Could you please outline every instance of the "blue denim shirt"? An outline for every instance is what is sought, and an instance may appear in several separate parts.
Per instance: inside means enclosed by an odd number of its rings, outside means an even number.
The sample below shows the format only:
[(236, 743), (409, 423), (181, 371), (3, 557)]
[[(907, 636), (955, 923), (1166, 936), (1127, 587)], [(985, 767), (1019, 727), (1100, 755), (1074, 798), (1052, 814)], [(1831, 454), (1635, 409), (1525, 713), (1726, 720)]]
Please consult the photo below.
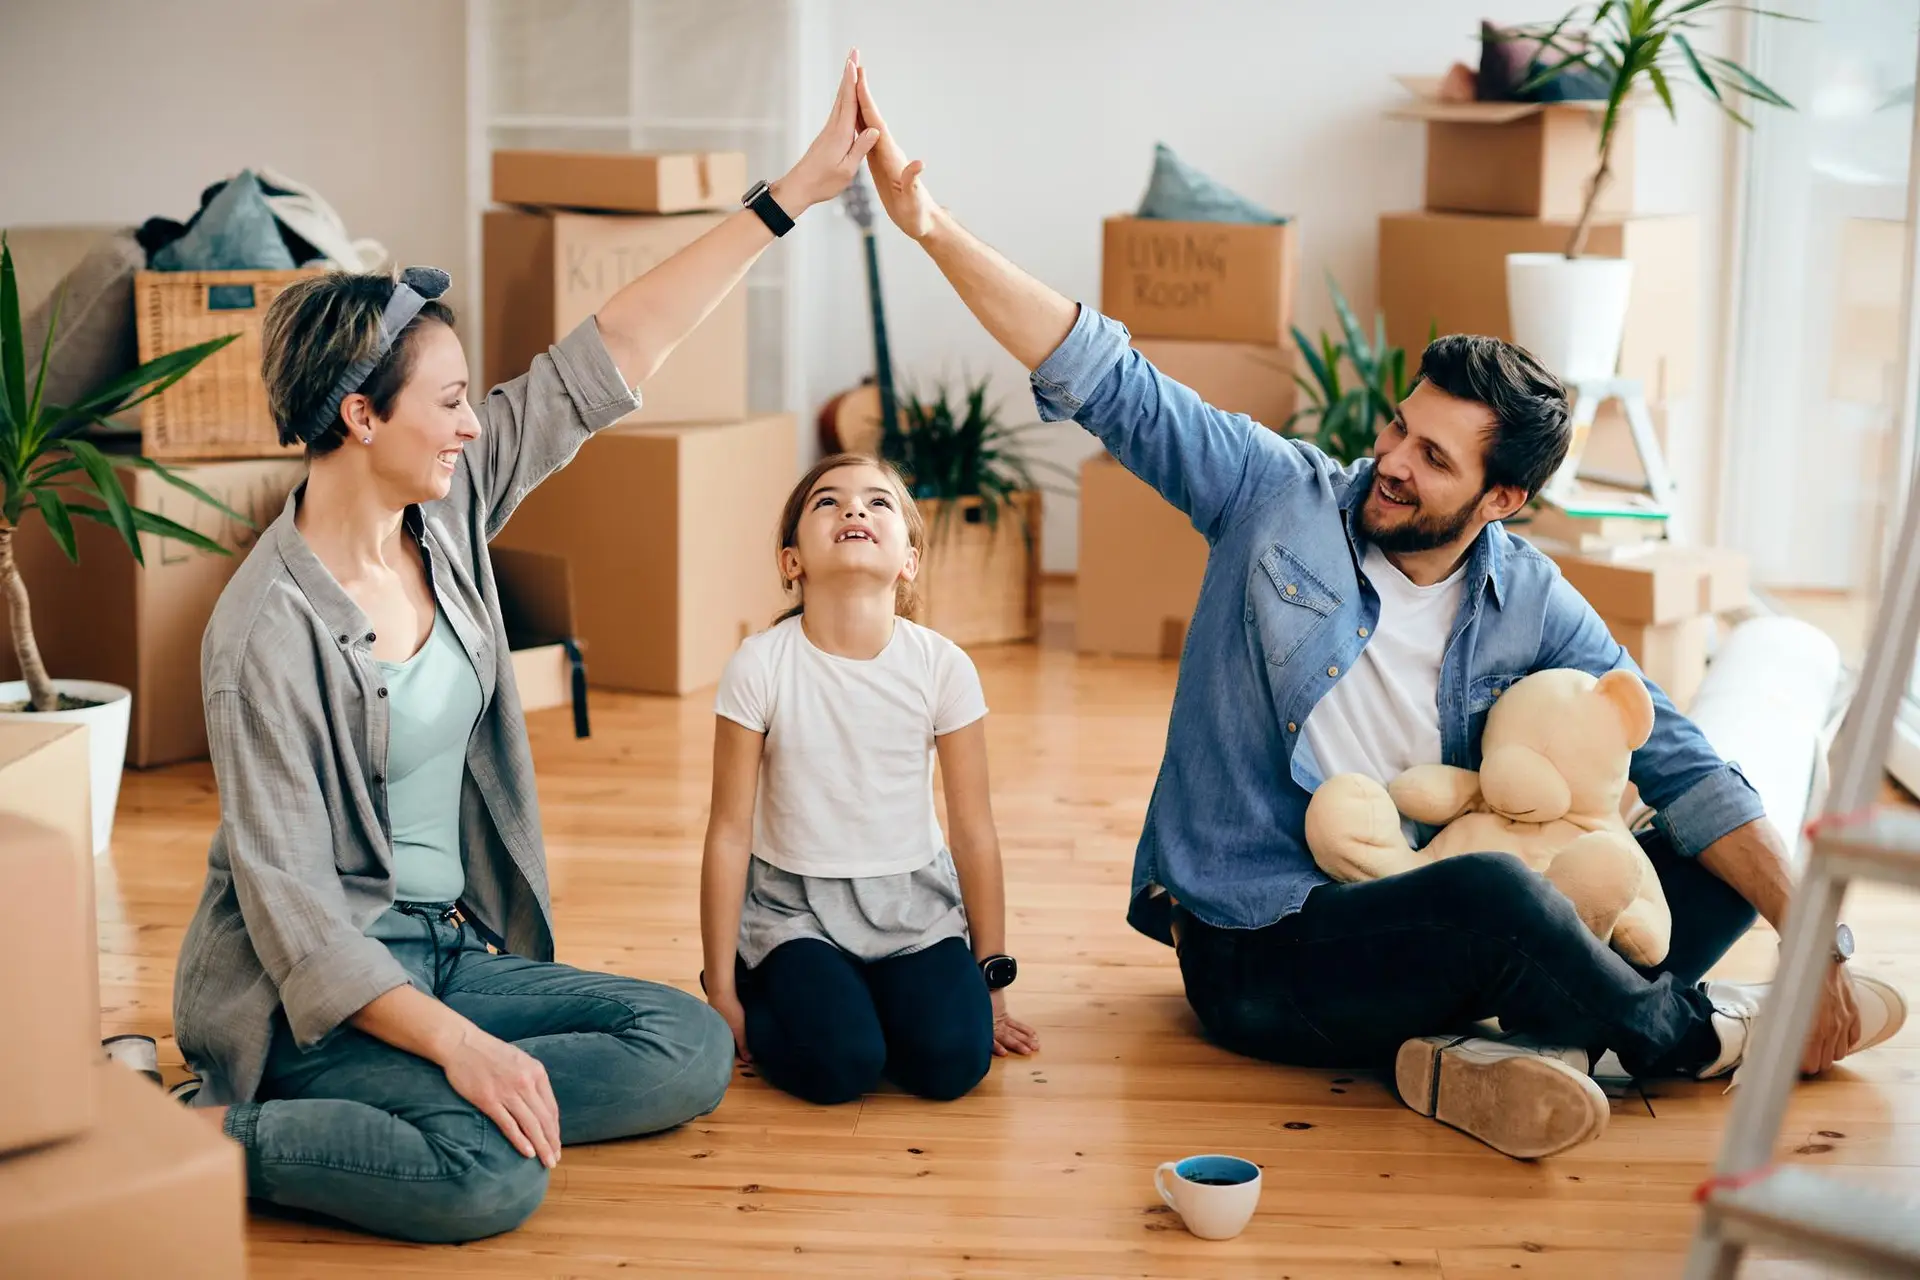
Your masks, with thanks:
[[(1136, 854), (1129, 922), (1148, 935), (1170, 943), (1168, 894), (1207, 924), (1257, 929), (1297, 911), (1313, 887), (1327, 882), (1305, 846), (1303, 816), (1321, 777), (1301, 732), (1315, 706), (1358, 658), (1380, 616), (1379, 596), (1358, 572), (1365, 548), (1354, 519), (1371, 477), (1371, 459), (1344, 468), (1311, 445), (1210, 406), (1131, 349), (1125, 327), (1083, 305), (1071, 334), (1031, 377), (1042, 419), (1072, 418), (1098, 436), (1116, 458), (1190, 518), (1211, 548), (1181, 660), (1166, 749)], [(1462, 600), (1443, 659), (1437, 703), (1445, 764), (1476, 770), (1485, 715), (1500, 692), (1532, 671), (1570, 666), (1596, 674), (1637, 667), (1550, 559), (1497, 524), (1488, 525), (1470, 551)], [(1650, 681), (1657, 716), (1651, 739), (1633, 757), (1630, 776), (1678, 852), (1689, 856), (1764, 813), (1757, 793)]]

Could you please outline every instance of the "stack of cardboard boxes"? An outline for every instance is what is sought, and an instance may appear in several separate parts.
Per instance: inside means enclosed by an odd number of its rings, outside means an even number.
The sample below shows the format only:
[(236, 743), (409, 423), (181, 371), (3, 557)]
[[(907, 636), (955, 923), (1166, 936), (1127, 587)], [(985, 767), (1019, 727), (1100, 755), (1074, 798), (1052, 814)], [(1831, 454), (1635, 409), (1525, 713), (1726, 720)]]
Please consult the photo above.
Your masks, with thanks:
[(99, 1046), (99, 998), (89, 811), (87, 732), (81, 725), (0, 723), (0, 848), (6, 851), (8, 886), (0, 911), (13, 964), (0, 990), (0, 1208), (0, 1271), (12, 1280), (78, 1280), (141, 1275), (193, 1276), (198, 1280), (236, 1280), (244, 1275), (244, 1170), (242, 1149), (139, 1075), (104, 1059)]
[[(1425, 209), (1381, 216), (1379, 227), (1380, 298), (1390, 341), (1416, 358), (1431, 331), (1513, 337), (1507, 306), (1505, 258), (1510, 253), (1563, 251), (1576, 224), (1598, 156), (1598, 132), (1605, 103), (1449, 102), (1418, 96), (1392, 114), (1426, 124)], [(1698, 393), (1697, 336), (1700, 320), (1700, 229), (1693, 215), (1649, 215), (1636, 210), (1634, 175), (1634, 109), (1630, 106), (1618, 116), (1610, 178), (1600, 194), (1586, 250), (1589, 255), (1627, 258), (1634, 266), (1619, 375), (1641, 380), (1664, 449), (1670, 416), (1685, 420)], [(1589, 474), (1637, 479), (1638, 463), (1619, 404), (1602, 404), (1582, 458)]]
[[(736, 288), (639, 388), (642, 408), (585, 444), (579, 458), (525, 499), (494, 546), (546, 554), (566, 561), (573, 585), (574, 624), (593, 684), (637, 692), (681, 694), (715, 683), (742, 637), (769, 624), (784, 599), (775, 564), (775, 521), (799, 466), (796, 427), (791, 415), (749, 416), (747, 289)], [(504, 151), (494, 153), (493, 199), (505, 207), (488, 212), (483, 225), (485, 377), (491, 384), (524, 371), (534, 357), (592, 315), (623, 286), (724, 220), (748, 185), (744, 155), (718, 152), (664, 154)]]
[(1613, 554), (1577, 553), (1543, 541), (1540, 546), (1551, 554), (1570, 584), (1590, 602), (1614, 638), (1682, 711), (1689, 706), (1704, 676), (1720, 616), (1739, 610), (1749, 602), (1746, 558), (1732, 552), (1659, 543), (1621, 548)]
[[(1108, 219), (1104, 228), (1102, 310), (1129, 327), (1136, 347), (1162, 371), (1214, 405), (1280, 431), (1293, 413), (1295, 390), (1290, 334), (1298, 248), (1293, 224), (1187, 223), (1120, 216)], [(1178, 511), (1104, 453), (1084, 463), (1081, 474), (1076, 646), (1081, 652), (1177, 658), (1208, 558), (1205, 541)]]
[[(1511, 253), (1563, 251), (1580, 214), (1596, 164), (1603, 103), (1446, 102), (1419, 95), (1394, 115), (1426, 125), (1425, 209), (1380, 218), (1380, 294), (1390, 342), (1417, 353), (1431, 329), (1514, 338), (1507, 307), (1505, 258)], [(1541, 514), (1515, 530), (1542, 545), (1652, 679), (1684, 707), (1704, 676), (1717, 615), (1741, 607), (1748, 600), (1745, 562), (1733, 553), (1677, 547), (1665, 541), (1665, 511), (1634, 507), (1627, 495), (1592, 486), (1578, 496), (1594, 499), (1588, 512), (1577, 502)], [(1630, 104), (1617, 119), (1610, 183), (1599, 193), (1586, 253), (1625, 258), (1635, 264), (1618, 374), (1642, 382), (1658, 444), (1665, 450), (1670, 423), (1685, 420), (1698, 396), (1699, 226), (1694, 216), (1638, 213), (1634, 191), (1635, 112)], [(1583, 475), (1633, 485), (1644, 475), (1619, 401), (1603, 403), (1580, 455)]]

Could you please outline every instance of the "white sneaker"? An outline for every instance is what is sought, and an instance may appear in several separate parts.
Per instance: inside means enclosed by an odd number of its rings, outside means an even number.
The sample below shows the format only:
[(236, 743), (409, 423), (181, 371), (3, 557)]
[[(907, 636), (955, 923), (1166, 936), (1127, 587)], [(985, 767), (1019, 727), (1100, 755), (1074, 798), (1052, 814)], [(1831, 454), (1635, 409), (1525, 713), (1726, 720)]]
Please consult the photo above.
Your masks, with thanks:
[(1500, 1152), (1523, 1160), (1551, 1156), (1601, 1136), (1610, 1112), (1604, 1092), (1588, 1075), (1588, 1056), (1583, 1050), (1540, 1046), (1518, 1039), (1497, 1040), (1474, 1037), (1432, 1036), (1405, 1041), (1396, 1057), (1396, 1085), (1403, 1102), (1415, 1111), (1466, 1133)]
[[(1720, 1038), (1721, 1048), (1718, 1058), (1697, 1073), (1698, 1079), (1713, 1079), (1735, 1071), (1742, 1063), (1751, 1038), (1753, 1024), (1770, 984), (1713, 981), (1706, 983), (1706, 992), (1713, 1005), (1712, 1023)], [(1850, 971), (1856, 1007), (1860, 1018), (1860, 1034), (1848, 1054), (1861, 1052), (1885, 1042), (1900, 1031), (1907, 1017), (1907, 1004), (1898, 989), (1878, 978)]]

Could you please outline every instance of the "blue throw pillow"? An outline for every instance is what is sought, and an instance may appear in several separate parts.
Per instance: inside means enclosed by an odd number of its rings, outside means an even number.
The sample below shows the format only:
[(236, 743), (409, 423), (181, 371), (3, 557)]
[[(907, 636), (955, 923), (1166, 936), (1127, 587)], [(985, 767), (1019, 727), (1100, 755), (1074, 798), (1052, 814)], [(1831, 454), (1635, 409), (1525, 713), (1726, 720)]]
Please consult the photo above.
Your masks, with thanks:
[(1182, 221), (1265, 224), (1283, 224), (1290, 220), (1247, 200), (1186, 163), (1164, 144), (1156, 144), (1154, 168), (1148, 187), (1136, 214), (1140, 218)]
[(253, 172), (244, 170), (213, 197), (183, 236), (153, 254), (152, 268), (165, 271), (237, 270), (290, 270), (296, 266), (280, 234), (279, 226)]

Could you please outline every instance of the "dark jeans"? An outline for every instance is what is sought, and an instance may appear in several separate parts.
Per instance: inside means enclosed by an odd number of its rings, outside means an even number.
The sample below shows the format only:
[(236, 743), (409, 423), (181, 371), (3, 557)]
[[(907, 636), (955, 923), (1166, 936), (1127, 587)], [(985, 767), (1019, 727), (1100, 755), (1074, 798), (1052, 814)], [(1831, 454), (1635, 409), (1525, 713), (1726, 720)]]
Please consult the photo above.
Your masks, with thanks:
[[(258, 1101), (232, 1106), (224, 1127), (245, 1149), (249, 1196), (322, 1215), (383, 1235), (424, 1242), (466, 1241), (513, 1229), (538, 1207), (547, 1189), (548, 1172), (538, 1160), (519, 1155), (490, 1120), (451, 1088), (441, 1067), (347, 1026), (303, 1053), (280, 1018)], [(559, 1108), (562, 1144), (600, 1141), (669, 1129), (716, 1108), (731, 1078), (732, 1044), (725, 1022), (700, 1000), (670, 987), (487, 951), (472, 927), (444, 920), (444, 907), (411, 914), (396, 908), (377, 919), (367, 932), (384, 943), (420, 985), (490, 1034), (515, 1044), (544, 1065)]]
[(830, 1105), (854, 1100), (871, 1091), (884, 1076), (911, 1093), (934, 1100), (954, 1100), (971, 1090), (985, 1075), (992, 1057), (992, 1012), (989, 994), (966, 941), (953, 936), (924, 950), (865, 964), (826, 942), (805, 938), (781, 944), (740, 982), (749, 1051), (761, 1075), (776, 1086), (807, 1101)]
[(1390, 1064), (1400, 1043), (1418, 1036), (1459, 1032), (1482, 1018), (1497, 1017), (1506, 1030), (1596, 1052), (1612, 1048), (1632, 1074), (1646, 1076), (1696, 1071), (1716, 1058), (1719, 1046), (1700, 979), (1756, 919), (1754, 909), (1725, 883), (1652, 832), (1641, 840), (1659, 874), (1673, 917), (1671, 953), (1657, 969), (1638, 970), (1592, 936), (1562, 894), (1516, 860), (1500, 853), (1459, 856), (1379, 881), (1316, 887), (1299, 912), (1261, 930), (1231, 930), (1208, 926), (1176, 907), (1180, 963), (1188, 999), (1210, 1038), (1235, 1052), (1304, 1066), (1353, 1067)]

